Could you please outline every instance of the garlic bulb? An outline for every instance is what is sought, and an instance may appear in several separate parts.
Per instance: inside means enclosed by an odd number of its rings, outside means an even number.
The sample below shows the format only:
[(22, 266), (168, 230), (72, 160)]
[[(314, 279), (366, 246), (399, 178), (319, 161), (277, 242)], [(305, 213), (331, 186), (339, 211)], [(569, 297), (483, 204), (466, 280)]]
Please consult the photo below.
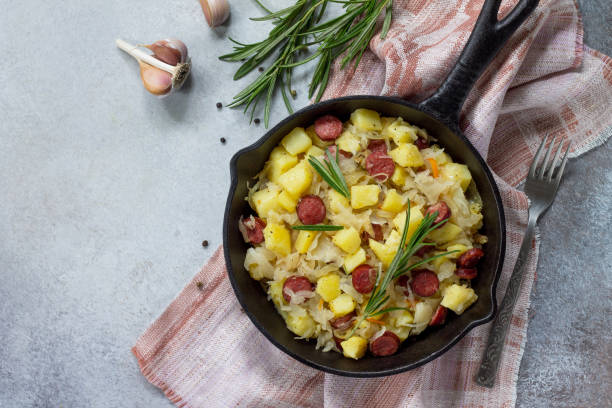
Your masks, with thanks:
[(172, 90), (180, 88), (190, 74), (191, 62), (185, 44), (178, 40), (172, 39), (161, 40), (149, 45), (144, 46), (152, 51), (154, 54), (149, 54), (138, 46), (132, 45), (118, 38), (115, 43), (118, 47), (132, 56), (139, 62), (141, 78), (146, 89), (150, 92), (156, 95), (168, 95)]
[(216, 27), (224, 23), (227, 19), (229, 17), (230, 11), (228, 0), (200, 0), (201, 6), (208, 24), (211, 27)]

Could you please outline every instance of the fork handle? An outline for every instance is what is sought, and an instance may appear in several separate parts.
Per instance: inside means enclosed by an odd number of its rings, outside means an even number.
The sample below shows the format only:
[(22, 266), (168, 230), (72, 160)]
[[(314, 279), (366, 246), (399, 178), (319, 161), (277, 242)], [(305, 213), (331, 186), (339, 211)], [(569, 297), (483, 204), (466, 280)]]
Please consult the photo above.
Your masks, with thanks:
[(490, 388), (494, 386), (498, 366), (501, 358), (505, 339), (512, 317), (512, 313), (518, 297), (520, 288), (524, 275), (526, 261), (530, 251), (537, 218), (530, 213), (528, 224), (521, 246), (520, 251), (505, 294), (496, 317), (492, 324), (488, 340), (481, 364), (475, 381), (482, 386)]

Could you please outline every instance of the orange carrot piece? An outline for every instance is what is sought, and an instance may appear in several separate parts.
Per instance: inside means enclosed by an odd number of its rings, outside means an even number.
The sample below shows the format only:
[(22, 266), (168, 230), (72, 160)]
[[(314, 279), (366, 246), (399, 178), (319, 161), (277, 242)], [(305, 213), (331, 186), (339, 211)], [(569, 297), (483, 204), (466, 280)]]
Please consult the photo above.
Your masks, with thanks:
[(432, 170), (432, 174), (434, 178), (437, 178), (439, 175), (439, 169), (436, 160), (433, 158), (427, 158), (426, 160), (430, 163)]
[(373, 323), (375, 323), (381, 325), (385, 325), (385, 322), (370, 317), (371, 318), (366, 318), (367, 321)]

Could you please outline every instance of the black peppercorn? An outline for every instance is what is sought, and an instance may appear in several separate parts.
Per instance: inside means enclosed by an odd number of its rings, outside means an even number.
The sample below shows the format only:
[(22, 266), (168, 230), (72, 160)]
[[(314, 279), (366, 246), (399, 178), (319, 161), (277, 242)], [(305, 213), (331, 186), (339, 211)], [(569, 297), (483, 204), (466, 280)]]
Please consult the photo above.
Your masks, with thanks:
[(260, 119), (259, 118), (255, 118), (254, 121), (254, 122), (257, 126), (260, 122)]
[(202, 246), (206, 248), (206, 246), (207, 248), (209, 244), (207, 240), (205, 240), (202, 242)]
[(259, 67), (258, 70), (259, 72), (263, 72), (264, 70), (264, 68), (263, 67)]
[(221, 137), (220, 140), (221, 143), (224, 144), (226, 143), (226, 139), (223, 137)]
[(217, 102), (216, 105), (217, 108), (220, 109), (222, 108), (222, 104), (221, 102)]
[(199, 280), (196, 284), (197, 288), (200, 290), (202, 290), (204, 286), (205, 285), (201, 282)]

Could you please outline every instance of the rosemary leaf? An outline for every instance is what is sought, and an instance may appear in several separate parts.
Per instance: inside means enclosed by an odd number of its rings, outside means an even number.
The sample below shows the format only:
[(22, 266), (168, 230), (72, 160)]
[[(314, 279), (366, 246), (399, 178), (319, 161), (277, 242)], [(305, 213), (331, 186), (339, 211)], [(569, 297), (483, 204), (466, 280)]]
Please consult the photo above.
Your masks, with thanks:
[(438, 258), (457, 252), (458, 251), (449, 251), (435, 255), (412, 264), (409, 264), (409, 260), (419, 248), (432, 244), (423, 242), (424, 238), (431, 232), (447, 220), (434, 224), (434, 222), (439, 213), (428, 214), (423, 218), (412, 235), (408, 238), (407, 234), (410, 217), (410, 201), (406, 211), (406, 218), (400, 242), (396, 253), (392, 261), (387, 269), (384, 273), (378, 273), (375, 285), (371, 295), (363, 310), (363, 314), (353, 328), (349, 336), (352, 336), (361, 322), (366, 319), (371, 317), (380, 315), (390, 311), (406, 309), (401, 307), (395, 307), (383, 308), (390, 298), (387, 292), (389, 285), (400, 276), (417, 267)]
[(315, 225), (297, 225), (290, 227), (295, 230), (314, 231), (336, 231), (341, 230), (344, 228), (343, 226), (333, 225), (317, 224), (313, 224)]
[[(264, 100), (264, 125), (268, 127), (271, 103), (278, 88), (288, 112), (292, 112), (291, 102), (287, 96), (287, 91), (292, 94), (290, 77), (294, 68), (311, 61), (317, 61), (308, 89), (309, 98), (315, 96), (315, 102), (320, 100), (327, 86), (332, 65), (336, 58), (342, 56), (342, 68), (353, 60), (357, 67), (370, 41), (375, 34), (379, 15), (385, 14), (381, 31), (381, 38), (385, 37), (390, 27), (392, 16), (392, 0), (296, 0), (293, 5), (274, 12), (269, 9), (259, 0), (253, 0), (265, 12), (264, 16), (251, 18), (252, 21), (269, 21), (274, 25), (264, 40), (252, 43), (243, 43), (231, 38), (234, 51), (218, 57), (223, 61), (232, 62), (243, 62), (234, 75), (235, 80), (241, 79), (270, 58), (269, 68), (237, 94), (228, 106), (232, 107), (245, 106), (245, 113), (250, 110), (252, 116), (260, 101)], [(329, 17), (327, 11), (328, 3), (338, 3), (342, 5), (343, 13), (335, 17)], [(307, 51), (312, 46), (311, 53), (302, 55), (302, 51)]]
[(337, 162), (338, 158), (337, 151), (335, 161), (327, 149), (326, 153), (329, 159), (330, 160), (323, 160), (323, 163), (316, 158), (311, 156), (308, 159), (310, 164), (321, 177), (325, 181), (335, 190), (348, 199), (350, 199), (350, 190), (349, 190), (346, 182)]

